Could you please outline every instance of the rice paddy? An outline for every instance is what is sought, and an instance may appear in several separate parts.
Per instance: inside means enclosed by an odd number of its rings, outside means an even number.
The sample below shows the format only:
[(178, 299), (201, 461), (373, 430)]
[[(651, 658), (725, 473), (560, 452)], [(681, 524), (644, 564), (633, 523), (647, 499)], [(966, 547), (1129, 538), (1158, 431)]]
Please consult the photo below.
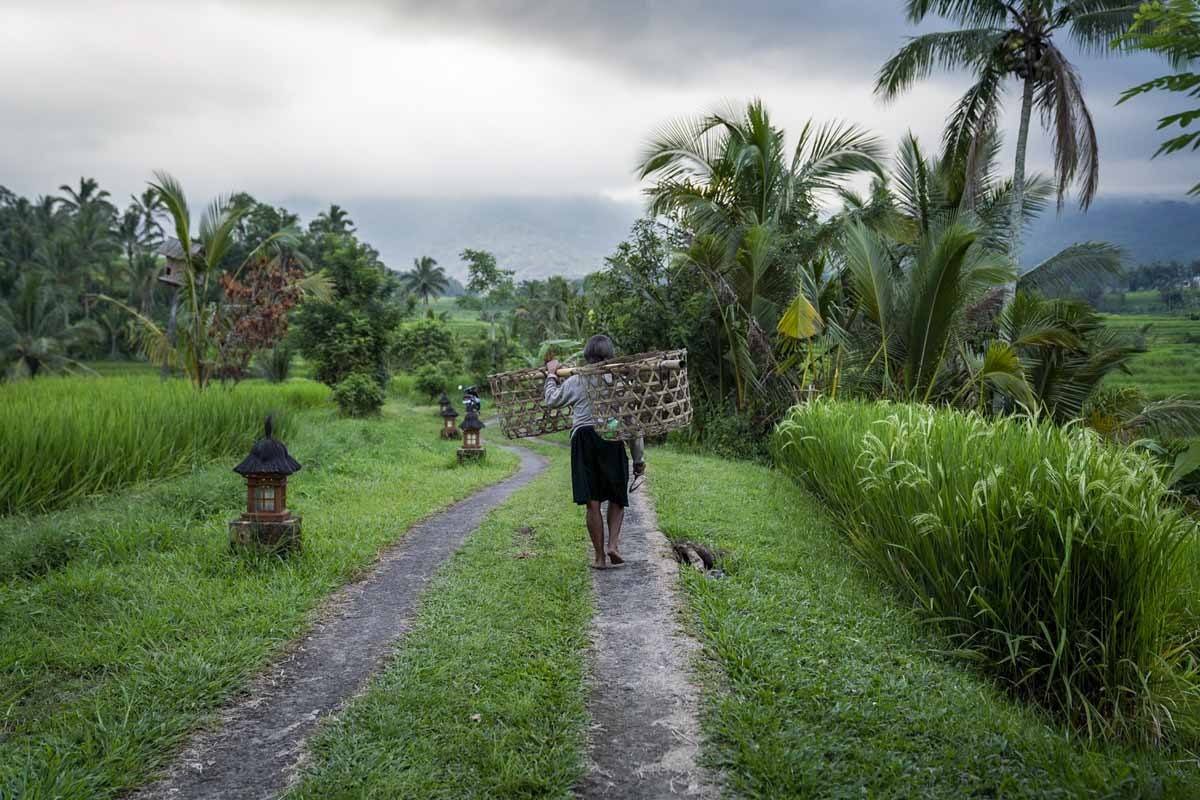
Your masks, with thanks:
[(276, 428), (283, 437), (290, 432), (290, 413), (326, 403), (327, 388), (307, 381), (276, 385), (251, 382), (228, 388), (218, 386), (199, 393), (183, 380), (166, 380), (144, 375), (100, 378), (54, 377), (0, 386), (0, 514), (42, 511), (66, 505), (85, 497), (143, 481), (182, 474), (220, 456), (229, 456), (243, 450), (260, 435), (265, 416), (275, 414)]
[(1113, 374), (1108, 380), (1115, 385), (1140, 387), (1152, 400), (1176, 395), (1200, 398), (1200, 317), (1193, 319), (1187, 315), (1147, 314), (1106, 315), (1106, 323), (1111, 327), (1131, 335), (1144, 334), (1148, 352), (1137, 356), (1132, 361), (1130, 374)]

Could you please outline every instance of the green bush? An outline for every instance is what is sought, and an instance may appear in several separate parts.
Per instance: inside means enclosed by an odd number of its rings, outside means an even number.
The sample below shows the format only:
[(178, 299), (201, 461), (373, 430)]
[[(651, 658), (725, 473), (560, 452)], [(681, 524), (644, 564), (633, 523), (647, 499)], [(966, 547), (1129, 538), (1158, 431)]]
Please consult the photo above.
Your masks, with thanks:
[[(329, 390), (308, 381), (277, 386), (245, 382), (233, 388), (214, 387), (200, 393), (181, 380), (160, 381), (157, 376), (91, 378), (46, 378), (0, 386), (0, 514), (46, 510), (94, 493), (108, 491), (139, 481), (179, 474), (219, 456), (243, 455), (261, 431), (267, 413), (314, 407), (326, 402)], [(289, 433), (288, 415), (277, 416), (277, 429), (282, 437)]]
[(432, 365), (427, 365), (420, 368), (414, 376), (414, 389), (422, 395), (429, 398), (435, 398), (442, 392), (446, 390), (447, 383), (445, 375), (436, 367)]
[(1193, 738), (1200, 683), (1194, 663), (1197, 526), (1165, 501), (1169, 495), (1151, 461), (1136, 451), (1112, 446), (1084, 427), (1061, 428), (1026, 420), (990, 421), (978, 416), (920, 406), (820, 402), (793, 409), (778, 429), (773, 445), (779, 465), (829, 504), (863, 562), (913, 600), (920, 613), (944, 626), (956, 648), (1023, 697), (1036, 702), (1088, 733), (1153, 743), (1174, 737)]
[(377, 414), (384, 403), (384, 393), (379, 384), (371, 375), (356, 371), (345, 378), (333, 388), (333, 398), (343, 415), (353, 417), (363, 417)]
[(291, 371), (294, 352), (290, 345), (285, 342), (281, 342), (273, 348), (259, 353), (257, 357), (257, 371), (260, 377), (272, 383), (281, 383), (287, 380)]
[(442, 362), (449, 362), (456, 365), (461, 363), (462, 357), (453, 334), (445, 323), (438, 320), (424, 319), (402, 327), (399, 331), (394, 349), (396, 359), (401, 368), (407, 371), (411, 371), (427, 365), (436, 365)]

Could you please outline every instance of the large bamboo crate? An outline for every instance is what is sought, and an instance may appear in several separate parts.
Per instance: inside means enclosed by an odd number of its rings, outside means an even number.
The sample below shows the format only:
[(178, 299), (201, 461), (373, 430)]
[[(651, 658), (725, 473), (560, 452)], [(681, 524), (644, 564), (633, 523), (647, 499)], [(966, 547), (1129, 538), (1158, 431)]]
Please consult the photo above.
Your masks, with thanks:
[[(561, 368), (558, 372), (560, 378), (580, 376), (591, 403), (596, 431), (608, 440), (628, 440), (643, 436), (655, 436), (690, 425), (692, 418), (685, 349), (620, 357), (597, 364)], [(571, 428), (571, 407), (547, 408), (544, 403), (545, 370), (535, 368), (491, 375), (489, 379), (502, 431), (510, 438), (537, 436)]]

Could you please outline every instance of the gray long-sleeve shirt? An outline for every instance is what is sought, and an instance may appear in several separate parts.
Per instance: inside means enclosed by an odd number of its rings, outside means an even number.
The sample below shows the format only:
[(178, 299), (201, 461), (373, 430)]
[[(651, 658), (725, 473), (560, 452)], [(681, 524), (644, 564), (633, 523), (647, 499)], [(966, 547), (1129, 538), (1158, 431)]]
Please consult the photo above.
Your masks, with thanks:
[[(559, 383), (557, 376), (549, 375), (546, 380), (544, 388), (544, 402), (548, 407), (556, 408), (568, 405), (572, 406), (572, 437), (580, 429), (594, 427), (593, 409), (581, 376), (573, 375)], [(641, 436), (629, 441), (631, 457), (634, 464), (644, 463), (644, 441)]]

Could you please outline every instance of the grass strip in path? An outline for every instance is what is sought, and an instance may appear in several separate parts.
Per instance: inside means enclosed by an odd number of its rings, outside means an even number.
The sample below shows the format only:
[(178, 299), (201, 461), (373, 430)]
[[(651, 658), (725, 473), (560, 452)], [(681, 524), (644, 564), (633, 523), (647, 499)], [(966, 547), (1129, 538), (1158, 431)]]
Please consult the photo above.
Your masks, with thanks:
[(587, 627), (592, 607), (581, 514), (570, 500), (565, 451), (538, 445), (553, 461), (553, 466), (490, 515), (428, 587), (415, 622), (392, 662), (344, 713), (310, 741), (311, 758), (300, 783), (288, 797), (296, 799), (407, 798), (468, 800), (472, 798), (566, 798), (583, 769)]
[(226, 462), (142, 492), (99, 500), (96, 508), (78, 508), (47, 515), (47, 528), (71, 526), (78, 541), (70, 561), (41, 575), (0, 581), (0, 798), (107, 798), (139, 784), (165, 762), (182, 739), (260, 670), (266, 659), (309, 625), (309, 611), (326, 595), (355, 576), (418, 519), (511, 473), (518, 459), (498, 450), (482, 465), (455, 467), (454, 443), (437, 440), (440, 418), (393, 407), (382, 420), (341, 420), (322, 412), (303, 417), (287, 446), (305, 467), (291, 482), (288, 500), (304, 518), (305, 551), (285, 561), (231, 556), (225, 523), (240, 512), (245, 489)]
[(302, 757), (305, 741), (321, 719), (351, 697), (379, 667), (381, 660), (409, 627), (423, 589), (436, 571), (458, 548), (489, 511), (542, 471), (547, 462), (527, 451), (520, 451), (521, 467), (516, 475), (482, 490), (410, 529), (400, 544), (387, 552), (366, 580), (346, 587), (331, 598), (315, 630), (296, 645), (285, 659), (272, 665), (251, 690), (246, 700), (227, 712), (219, 729), (202, 733), (187, 749), (169, 776), (139, 796), (146, 798), (268, 800), (283, 790)]
[(923, 626), (859, 566), (817, 502), (781, 474), (759, 466), (657, 450), (652, 461), (653, 489), (663, 530), (672, 538), (704, 542), (724, 550), (726, 578), (716, 579), (685, 570), (684, 586), (708, 659), (703, 720), (706, 737), (704, 760), (718, 770), (734, 796), (770, 798), (947, 798), (980, 797), (1026, 798), (1143, 797), (1192, 798), (1200, 796), (1200, 774), (1194, 756), (1178, 753), (1148, 753), (1072, 740), (1044, 717), (1004, 696), (989, 682), (937, 650), (946, 644)]

